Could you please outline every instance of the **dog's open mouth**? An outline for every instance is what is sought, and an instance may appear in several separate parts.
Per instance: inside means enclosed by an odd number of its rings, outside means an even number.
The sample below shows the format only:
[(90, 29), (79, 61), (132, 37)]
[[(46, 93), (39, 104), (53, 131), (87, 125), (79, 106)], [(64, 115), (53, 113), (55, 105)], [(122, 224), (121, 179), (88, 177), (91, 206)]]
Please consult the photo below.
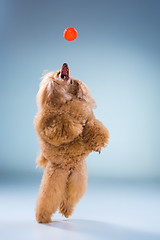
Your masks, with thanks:
[(64, 63), (62, 66), (61, 71), (61, 75), (60, 76), (63, 80), (67, 81), (69, 78), (69, 68), (67, 63)]

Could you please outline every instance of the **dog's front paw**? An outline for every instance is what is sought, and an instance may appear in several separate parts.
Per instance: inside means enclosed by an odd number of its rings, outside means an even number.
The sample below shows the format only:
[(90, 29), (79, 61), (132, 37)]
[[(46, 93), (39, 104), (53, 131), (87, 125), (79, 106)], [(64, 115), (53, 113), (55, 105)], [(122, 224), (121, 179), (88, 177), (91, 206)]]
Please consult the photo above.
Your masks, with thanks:
[(103, 147), (100, 146), (94, 149), (96, 150), (94, 150), (95, 152), (99, 152), (100, 155), (101, 151), (101, 148)]
[(103, 147), (104, 147), (102, 144), (98, 145), (97, 143), (96, 145), (92, 147), (92, 151), (97, 152), (99, 152), (100, 155), (102, 148)]

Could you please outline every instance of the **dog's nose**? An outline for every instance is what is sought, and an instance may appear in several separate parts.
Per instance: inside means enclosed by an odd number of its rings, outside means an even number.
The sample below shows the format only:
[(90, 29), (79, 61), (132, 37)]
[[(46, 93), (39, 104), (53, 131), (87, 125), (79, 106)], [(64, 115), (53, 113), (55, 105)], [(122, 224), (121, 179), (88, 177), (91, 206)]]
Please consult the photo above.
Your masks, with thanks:
[(62, 79), (67, 81), (69, 78), (69, 68), (67, 63), (65, 63), (62, 65), (61, 72), (61, 77)]

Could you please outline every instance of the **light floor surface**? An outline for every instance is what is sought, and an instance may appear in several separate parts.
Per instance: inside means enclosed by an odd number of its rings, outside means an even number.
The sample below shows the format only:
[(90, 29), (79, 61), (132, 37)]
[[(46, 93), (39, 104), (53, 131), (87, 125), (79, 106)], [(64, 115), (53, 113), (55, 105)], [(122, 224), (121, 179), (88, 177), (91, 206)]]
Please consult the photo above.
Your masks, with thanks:
[(30, 179), (29, 183), (21, 181), (7, 183), (2, 181), (0, 185), (0, 240), (10, 240), (8, 239), (17, 240), (48, 240), (52, 239), (56, 240), (60, 239), (81, 240), (91, 239), (122, 240), (160, 240), (160, 187), (158, 183), (126, 183), (108, 182), (102, 181), (98, 182), (95, 180), (88, 183), (88, 190), (77, 206), (73, 215), (68, 219), (66, 219), (57, 212), (52, 219), (52, 223), (46, 224), (38, 224), (35, 219), (35, 207), (36, 199), (40, 182)]

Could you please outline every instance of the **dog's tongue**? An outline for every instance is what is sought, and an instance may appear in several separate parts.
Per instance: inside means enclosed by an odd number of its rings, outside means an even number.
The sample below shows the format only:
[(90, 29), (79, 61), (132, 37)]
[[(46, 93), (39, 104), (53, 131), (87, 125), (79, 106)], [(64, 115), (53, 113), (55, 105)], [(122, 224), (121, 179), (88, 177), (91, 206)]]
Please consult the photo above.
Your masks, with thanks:
[(69, 78), (69, 68), (67, 63), (65, 63), (62, 65), (61, 72), (61, 77), (62, 79), (67, 81)]

